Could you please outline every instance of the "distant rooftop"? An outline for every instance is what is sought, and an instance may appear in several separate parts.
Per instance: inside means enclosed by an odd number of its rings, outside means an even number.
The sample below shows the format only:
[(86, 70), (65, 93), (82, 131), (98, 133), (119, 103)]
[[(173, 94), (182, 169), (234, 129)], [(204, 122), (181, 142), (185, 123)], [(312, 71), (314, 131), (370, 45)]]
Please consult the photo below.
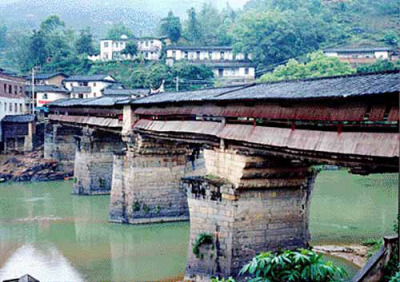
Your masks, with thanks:
[(108, 96), (108, 95), (113, 96), (129, 96), (129, 97), (133, 96), (138, 97), (142, 97), (149, 94), (149, 89), (145, 89), (141, 88), (137, 89), (117, 89), (107, 88), (103, 90), (103, 95)]
[(35, 120), (35, 115), (6, 115), (2, 120), (2, 122), (23, 123), (27, 123), (32, 122)]
[[(60, 75), (61, 76), (67, 77), (69, 76), (61, 72), (57, 72), (59, 73), (39, 73), (34, 75), (35, 80), (44, 80), (52, 78)], [(28, 80), (29, 80), (33, 77), (31, 75), (27, 75), (26, 78)]]
[[(86, 76), (82, 75), (77, 75), (71, 76), (63, 80), (66, 82), (81, 82), (98, 81), (113, 82), (111, 83), (115, 82), (115, 79), (110, 75), (104, 74), (101, 74), (97, 75), (90, 75)], [(111, 80), (106, 78), (111, 77)]]
[[(44, 92), (61, 93), (68, 93), (68, 90), (63, 87), (61, 87), (54, 85), (35, 85), (34, 90), (35, 88), (35, 92)], [(32, 86), (30, 85), (26, 85), (26, 92), (32, 92)]]
[(165, 48), (167, 50), (173, 50), (192, 51), (196, 51), (207, 50), (205, 51), (211, 50), (232, 51), (232, 47), (228, 46), (184, 46), (174, 45), (170, 45)]
[(343, 47), (345, 48), (331, 48), (325, 49), (322, 51), (327, 52), (344, 52), (348, 53), (357, 52), (371, 52), (388, 51), (394, 51), (394, 49), (393, 48), (385, 47), (367, 47), (353, 48), (349, 48)]
[(101, 107), (114, 106), (118, 104), (123, 103), (128, 104), (131, 99), (130, 97), (118, 96), (103, 96), (101, 97), (81, 99), (60, 99), (50, 103), (46, 104), (46, 106), (55, 107), (80, 107), (95, 106)]

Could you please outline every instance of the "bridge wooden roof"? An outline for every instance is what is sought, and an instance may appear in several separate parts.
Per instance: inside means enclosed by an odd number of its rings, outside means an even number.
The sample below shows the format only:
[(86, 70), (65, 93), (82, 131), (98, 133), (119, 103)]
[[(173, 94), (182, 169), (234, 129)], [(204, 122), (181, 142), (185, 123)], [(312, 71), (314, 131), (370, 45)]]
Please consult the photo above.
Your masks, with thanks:
[(398, 71), (392, 72), (329, 77), (325, 78), (316, 78), (276, 82), (261, 84), (256, 84), (218, 88), (206, 89), (194, 91), (174, 92), (168, 92), (147, 97), (142, 99), (131, 101), (131, 104), (137, 105), (173, 103), (208, 102), (235, 101), (280, 100), (330, 99), (376, 95), (388, 93), (397, 93), (400, 91), (399, 80), (400, 76)]

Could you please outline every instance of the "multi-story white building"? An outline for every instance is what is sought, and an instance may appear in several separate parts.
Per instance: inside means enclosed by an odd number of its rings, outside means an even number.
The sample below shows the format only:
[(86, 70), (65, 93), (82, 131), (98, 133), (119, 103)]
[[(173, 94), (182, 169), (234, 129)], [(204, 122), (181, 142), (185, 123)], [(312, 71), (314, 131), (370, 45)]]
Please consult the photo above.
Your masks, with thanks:
[(166, 63), (171, 66), (178, 61), (187, 61), (194, 64), (203, 64), (212, 68), (215, 77), (244, 82), (254, 81), (255, 77), (255, 67), (253, 63), (251, 63), (251, 55), (247, 55), (242, 53), (234, 53), (231, 47), (221, 46), (204, 46), (200, 47), (192, 46), (168, 46), (166, 49)]
[[(47, 104), (54, 101), (61, 99), (66, 99), (70, 98), (70, 92), (62, 86), (50, 85), (35, 85), (34, 90), (34, 107), (36, 111), (45, 110), (43, 107)], [(32, 90), (32, 86), (27, 84), (26, 88), (27, 96), (31, 95)]]
[[(144, 59), (149, 60), (159, 60), (161, 55), (162, 46), (162, 42), (159, 38), (151, 37), (145, 37), (134, 39), (129, 39), (125, 36), (122, 36), (121, 39), (117, 40), (106, 39), (100, 40), (100, 60), (104, 61), (123, 60), (127, 60), (135, 58), (128, 54), (123, 54), (122, 50), (123, 51), (126, 47), (129, 42), (133, 42), (137, 44), (138, 49), (138, 53), (142, 55)], [(91, 59), (94, 60), (98, 58), (92, 56)]]
[(66, 78), (63, 82), (65, 87), (71, 94), (71, 98), (91, 98), (98, 97), (102, 96), (102, 91), (109, 86), (117, 82), (112, 76), (108, 75), (95, 75), (85, 76), (77, 75)]
[(394, 55), (394, 51), (392, 48), (382, 47), (369, 47), (365, 48), (359, 47), (361, 48), (334, 48), (322, 50), (324, 54), (329, 57), (337, 57), (340, 61), (344, 62), (348, 62), (352, 64), (364, 64), (373, 63), (380, 59), (383, 60), (396, 60), (399, 58)]
[[(4, 70), (0, 69), (0, 122), (5, 116), (12, 115), (22, 115), (26, 114), (25, 99), (25, 84), (26, 82), (24, 78), (14, 76), (7, 73)], [(2, 132), (0, 126), (0, 143), (2, 139)]]

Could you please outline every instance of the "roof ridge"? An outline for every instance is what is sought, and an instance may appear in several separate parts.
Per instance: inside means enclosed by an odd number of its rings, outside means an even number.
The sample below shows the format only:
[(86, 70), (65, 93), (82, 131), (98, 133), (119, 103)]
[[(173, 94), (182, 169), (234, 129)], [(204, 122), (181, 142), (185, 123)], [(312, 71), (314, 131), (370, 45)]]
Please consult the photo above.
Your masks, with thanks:
[(363, 73), (359, 73), (343, 75), (326, 76), (314, 77), (295, 79), (289, 79), (281, 80), (266, 82), (256, 82), (257, 85), (270, 84), (275, 84), (291, 82), (311, 81), (324, 80), (352, 77), (365, 76), (375, 75), (386, 74), (399, 73), (400, 75), (400, 70), (391, 70), (389, 71), (373, 72)]

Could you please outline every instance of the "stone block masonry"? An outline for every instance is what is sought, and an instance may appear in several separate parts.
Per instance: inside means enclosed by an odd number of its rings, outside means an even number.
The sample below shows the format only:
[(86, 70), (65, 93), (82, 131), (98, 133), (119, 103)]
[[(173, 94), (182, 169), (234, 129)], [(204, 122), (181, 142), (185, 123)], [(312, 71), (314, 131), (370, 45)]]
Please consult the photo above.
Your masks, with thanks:
[(76, 146), (75, 161), (74, 178), (73, 193), (80, 195), (89, 195), (110, 194), (112, 183), (114, 152), (123, 150), (125, 146), (119, 135), (105, 132), (88, 130), (84, 128), (82, 136), (76, 138)]
[(74, 136), (81, 136), (81, 129), (79, 128), (50, 123), (47, 123), (45, 128), (44, 147), (44, 158), (57, 161), (59, 165), (58, 164), (58, 169), (72, 176), (74, 171), (75, 152), (76, 148)]
[[(300, 247), (307, 247), (310, 238), (308, 225), (310, 196), (315, 177), (315, 173), (306, 165), (282, 159), (239, 155), (233, 151), (216, 149), (204, 151), (207, 173), (207, 177), (199, 177), (183, 178), (181, 185), (187, 192), (190, 215), (190, 240), (185, 281), (207, 281), (211, 278), (217, 276), (222, 277), (237, 276), (241, 268), (257, 254), (263, 251), (274, 251), (280, 248), (287, 249), (292, 249)], [(196, 255), (193, 249), (204, 234), (212, 235), (212, 242), (197, 247), (199, 251)]]
[(121, 154), (116, 154), (114, 158), (113, 179), (110, 207), (110, 219), (112, 222), (136, 224), (188, 220), (189, 216), (186, 195), (186, 191), (179, 186), (180, 179), (186, 175), (202, 174), (204, 171), (204, 161), (202, 165), (202, 156), (198, 150), (194, 150), (185, 145), (172, 142), (163, 141), (150, 138), (140, 135), (135, 135), (128, 140), (128, 152)]

